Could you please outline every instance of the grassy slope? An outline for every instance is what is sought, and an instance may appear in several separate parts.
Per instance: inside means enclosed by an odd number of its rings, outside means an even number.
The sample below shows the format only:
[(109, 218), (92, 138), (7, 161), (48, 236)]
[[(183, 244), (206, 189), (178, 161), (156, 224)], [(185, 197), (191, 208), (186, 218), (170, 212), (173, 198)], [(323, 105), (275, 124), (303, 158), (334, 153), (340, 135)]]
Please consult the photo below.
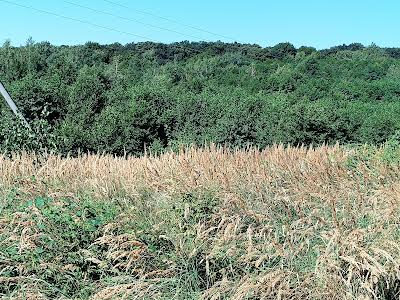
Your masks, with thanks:
[(169, 153), (156, 158), (119, 158), (92, 155), (66, 159), (50, 156), (45, 159), (29, 155), (0, 159), (1, 202), (0, 206), (0, 295), (6, 299), (290, 299), (389, 299), (398, 297), (400, 276), (399, 211), (400, 187), (397, 149), (366, 149), (350, 150), (341, 147), (285, 148), (279, 146), (264, 150), (230, 151), (220, 148), (186, 149), (177, 154)]

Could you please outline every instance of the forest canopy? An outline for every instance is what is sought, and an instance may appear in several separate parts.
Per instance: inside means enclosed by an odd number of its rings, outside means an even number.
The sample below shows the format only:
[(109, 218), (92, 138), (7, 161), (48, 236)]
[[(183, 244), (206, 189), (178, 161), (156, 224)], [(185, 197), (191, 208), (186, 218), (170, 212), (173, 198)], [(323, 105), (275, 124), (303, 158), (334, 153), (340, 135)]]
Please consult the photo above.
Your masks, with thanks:
[(20, 149), (35, 150), (46, 148), (65, 154), (83, 151), (140, 155), (147, 148), (156, 151), (183, 144), (202, 144), (211, 142), (225, 145), (242, 147), (253, 145), (262, 148), (275, 143), (315, 145), (325, 143), (357, 144), (362, 143), (380, 144), (397, 135), (400, 128), (400, 48), (381, 48), (375, 45), (365, 46), (357, 43), (320, 50), (305, 46), (297, 48), (288, 42), (264, 48), (257, 45), (215, 42), (185, 42), (169, 44), (141, 43), (100, 45), (92, 42), (76, 46), (54, 46), (47, 42), (36, 43), (30, 39), (25, 46), (15, 47), (7, 40), (0, 49), (0, 80), (6, 87), (24, 116), (31, 125), (32, 130), (24, 129), (2, 100), (0, 108), (0, 150), (13, 151)]

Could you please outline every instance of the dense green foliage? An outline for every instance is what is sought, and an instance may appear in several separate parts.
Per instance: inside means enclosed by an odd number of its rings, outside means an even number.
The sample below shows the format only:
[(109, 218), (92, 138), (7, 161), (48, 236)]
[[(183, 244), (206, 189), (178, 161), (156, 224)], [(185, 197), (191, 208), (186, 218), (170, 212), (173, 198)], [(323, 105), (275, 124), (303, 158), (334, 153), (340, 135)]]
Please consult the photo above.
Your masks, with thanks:
[(32, 124), (34, 132), (27, 133), (20, 129), (3, 102), (1, 108), (0, 144), (2, 149), (13, 150), (23, 147), (30, 149), (54, 148), (61, 152), (92, 151), (139, 154), (147, 147), (155, 151), (182, 143), (198, 143), (213, 142), (236, 146), (251, 144), (262, 147), (275, 143), (307, 144), (334, 143), (381, 143), (391, 137), (400, 126), (400, 49), (354, 44), (318, 51), (310, 47), (296, 48), (287, 42), (266, 48), (255, 45), (212, 43), (191, 43), (185, 42), (167, 45), (151, 43), (101, 45), (93, 43), (77, 46), (54, 46), (48, 43), (35, 43), (30, 40), (24, 47), (14, 47), (7, 41), (0, 49), (0, 79), (6, 86), (24, 115)]

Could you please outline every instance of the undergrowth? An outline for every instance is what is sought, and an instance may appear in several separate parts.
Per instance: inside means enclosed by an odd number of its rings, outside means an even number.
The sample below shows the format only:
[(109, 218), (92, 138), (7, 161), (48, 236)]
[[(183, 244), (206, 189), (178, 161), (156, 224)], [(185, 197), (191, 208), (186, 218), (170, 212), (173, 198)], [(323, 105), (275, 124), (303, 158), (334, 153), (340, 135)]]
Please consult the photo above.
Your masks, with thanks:
[(167, 153), (158, 157), (120, 158), (105, 156), (83, 156), (79, 158), (65, 158), (49, 156), (43, 161), (30, 154), (2, 158), (0, 166), (0, 296), (5, 299), (325, 299), (398, 299), (400, 292), (400, 213), (399, 209), (400, 187), (396, 146), (392, 144), (381, 148), (364, 147), (349, 149), (340, 146), (312, 148), (286, 148), (279, 146), (262, 151), (250, 149), (246, 151), (217, 148), (199, 149), (189, 148), (177, 153)]

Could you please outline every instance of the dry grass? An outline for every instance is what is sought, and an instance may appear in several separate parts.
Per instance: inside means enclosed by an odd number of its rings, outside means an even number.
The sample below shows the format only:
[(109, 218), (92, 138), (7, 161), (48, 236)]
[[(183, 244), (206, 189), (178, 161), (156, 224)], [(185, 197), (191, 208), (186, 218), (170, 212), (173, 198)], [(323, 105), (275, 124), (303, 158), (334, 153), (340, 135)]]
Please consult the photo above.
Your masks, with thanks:
[[(12, 158), (0, 157), (0, 182), (5, 200), (13, 192), (13, 201), (18, 204), (10, 209), (3, 205), (0, 223), (0, 247), (17, 250), (0, 256), (0, 282), (9, 288), (2, 289), (4, 296), (19, 298), (24, 292), (32, 298), (65, 297), (100, 299), (391, 299), (398, 299), (400, 290), (400, 221), (399, 206), (400, 194), (399, 165), (382, 160), (385, 149), (350, 150), (340, 146), (311, 148), (273, 147), (260, 151), (253, 149), (235, 151), (212, 146), (204, 149), (190, 148), (156, 157), (146, 156), (141, 158), (83, 155), (77, 158), (63, 158), (51, 155), (44, 158), (29, 154), (16, 155)], [(17, 259), (35, 251), (43, 236), (57, 238), (37, 224), (46, 224), (48, 216), (39, 205), (30, 206), (28, 211), (20, 206), (25, 200), (45, 196), (53, 199), (51, 206), (68, 215), (80, 209), (82, 199), (92, 199), (96, 205), (113, 205), (117, 214), (100, 225), (89, 241), (78, 250), (84, 268), (77, 262), (66, 263), (55, 253), (51, 261), (37, 257), (38, 265), (31, 266), (28, 259)], [(63, 291), (62, 286), (40, 276), (40, 270), (51, 267), (60, 274), (80, 274), (91, 289), (86, 295)], [(83, 224), (86, 219), (74, 215), (72, 223)], [(76, 205), (73, 211), (66, 210), (65, 199)]]

